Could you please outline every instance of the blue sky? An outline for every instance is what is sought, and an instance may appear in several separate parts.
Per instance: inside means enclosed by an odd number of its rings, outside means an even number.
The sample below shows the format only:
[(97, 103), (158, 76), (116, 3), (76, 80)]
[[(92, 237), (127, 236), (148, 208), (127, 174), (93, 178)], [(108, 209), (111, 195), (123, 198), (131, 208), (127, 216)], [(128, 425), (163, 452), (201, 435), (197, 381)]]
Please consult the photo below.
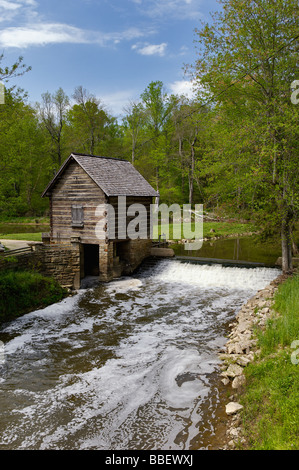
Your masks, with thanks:
[(193, 42), (195, 38), (194, 29), (200, 25), (200, 20), (209, 21), (210, 17), (209, 12), (220, 8), (216, 0), (0, 0), (0, 52), (4, 52), (6, 65), (12, 64), (21, 54), (24, 58), (24, 64), (32, 66), (32, 71), (14, 81), (29, 93), (29, 102), (41, 101), (41, 94), (47, 91), (53, 93), (61, 86), (70, 97), (75, 87), (81, 85), (100, 99), (112, 115), (119, 117), (130, 100), (138, 100), (140, 95), (151, 81), (161, 80), (169, 93), (188, 93), (190, 86), (183, 71), (184, 63), (194, 63), (196, 55)]

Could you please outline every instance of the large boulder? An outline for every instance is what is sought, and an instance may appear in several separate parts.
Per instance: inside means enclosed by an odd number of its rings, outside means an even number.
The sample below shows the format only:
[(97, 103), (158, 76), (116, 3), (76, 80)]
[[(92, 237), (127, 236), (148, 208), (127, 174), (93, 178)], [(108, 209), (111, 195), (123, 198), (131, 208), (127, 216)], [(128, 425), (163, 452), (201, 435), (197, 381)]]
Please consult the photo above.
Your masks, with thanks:
[(236, 402), (231, 402), (226, 405), (226, 414), (229, 415), (233, 415), (237, 413), (243, 409), (243, 406), (240, 404)]
[(225, 377), (236, 378), (234, 377), (239, 376), (243, 374), (243, 368), (240, 366), (236, 364), (230, 364), (227, 370), (223, 372), (222, 373), (221, 375)]

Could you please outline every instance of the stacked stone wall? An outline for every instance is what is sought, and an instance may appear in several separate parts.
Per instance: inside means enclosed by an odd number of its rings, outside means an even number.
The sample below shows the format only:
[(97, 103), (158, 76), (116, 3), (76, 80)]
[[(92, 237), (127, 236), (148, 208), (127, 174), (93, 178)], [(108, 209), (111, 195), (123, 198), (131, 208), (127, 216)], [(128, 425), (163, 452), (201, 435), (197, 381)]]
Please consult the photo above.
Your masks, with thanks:
[[(39, 244), (34, 246), (31, 252), (16, 255), (12, 254), (8, 259), (0, 256), (0, 270), (14, 269), (15, 270), (31, 270), (52, 277), (58, 281), (61, 286), (77, 289), (80, 288), (82, 269), (82, 257), (80, 254), (82, 247), (79, 242), (74, 242), (70, 244)], [(99, 244), (100, 275), (99, 278), (101, 282), (108, 282), (121, 274), (128, 275), (132, 273), (140, 265), (143, 260), (151, 255), (151, 240), (130, 240), (122, 244), (120, 256), (121, 263), (116, 277), (114, 250), (114, 242), (104, 243)]]
[(124, 274), (130, 274), (141, 264), (144, 259), (148, 258), (151, 254), (151, 248), (152, 244), (151, 240), (136, 239), (138, 240), (131, 240), (121, 244), (120, 248), (118, 250), (120, 259), (125, 261)]
[(132, 270), (134, 270), (140, 265), (143, 260), (151, 255), (151, 247), (152, 245), (151, 240), (130, 240), (129, 245), (129, 250), (130, 262)]
[(32, 252), (15, 255), (12, 252), (12, 256), (7, 258), (0, 258), (0, 270), (6, 270), (10, 269), (15, 270), (31, 270), (53, 278), (57, 280), (61, 286), (72, 288), (80, 288), (80, 253), (78, 244), (73, 245), (36, 245)]
[(108, 282), (113, 279), (114, 275), (113, 274), (113, 242), (109, 242), (111, 243), (101, 243), (99, 246), (99, 257), (100, 267), (99, 265), (100, 273), (100, 281), (107, 282)]
[(66, 287), (78, 289), (80, 286), (80, 251), (78, 243), (73, 245), (47, 245), (49, 246), (42, 245), (38, 246), (38, 253), (41, 260), (40, 272), (45, 275), (55, 278), (59, 283), (61, 285)]

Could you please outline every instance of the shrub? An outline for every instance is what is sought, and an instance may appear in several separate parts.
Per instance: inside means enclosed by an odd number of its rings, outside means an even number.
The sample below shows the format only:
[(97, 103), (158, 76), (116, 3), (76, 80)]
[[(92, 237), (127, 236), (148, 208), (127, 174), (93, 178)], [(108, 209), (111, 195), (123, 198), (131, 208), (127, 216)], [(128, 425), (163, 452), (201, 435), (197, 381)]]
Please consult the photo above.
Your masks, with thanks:
[(66, 294), (66, 290), (61, 287), (54, 279), (45, 277), (38, 273), (17, 271), (17, 272), (10, 271), (8, 272), (0, 273), (0, 323), (17, 317), (32, 310), (46, 306), (59, 301), (64, 298)]

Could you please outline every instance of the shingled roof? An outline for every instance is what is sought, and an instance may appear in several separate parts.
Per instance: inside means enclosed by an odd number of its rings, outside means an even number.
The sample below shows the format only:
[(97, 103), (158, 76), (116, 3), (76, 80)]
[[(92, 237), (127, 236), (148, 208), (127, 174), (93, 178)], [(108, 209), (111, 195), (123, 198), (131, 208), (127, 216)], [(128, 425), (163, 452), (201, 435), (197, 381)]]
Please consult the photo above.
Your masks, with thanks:
[(42, 197), (49, 195), (55, 184), (71, 161), (76, 161), (90, 177), (103, 191), (108, 196), (150, 196), (155, 197), (159, 195), (139, 172), (135, 169), (133, 165), (128, 161), (115, 158), (73, 153), (72, 153), (64, 163), (58, 172), (42, 194)]

